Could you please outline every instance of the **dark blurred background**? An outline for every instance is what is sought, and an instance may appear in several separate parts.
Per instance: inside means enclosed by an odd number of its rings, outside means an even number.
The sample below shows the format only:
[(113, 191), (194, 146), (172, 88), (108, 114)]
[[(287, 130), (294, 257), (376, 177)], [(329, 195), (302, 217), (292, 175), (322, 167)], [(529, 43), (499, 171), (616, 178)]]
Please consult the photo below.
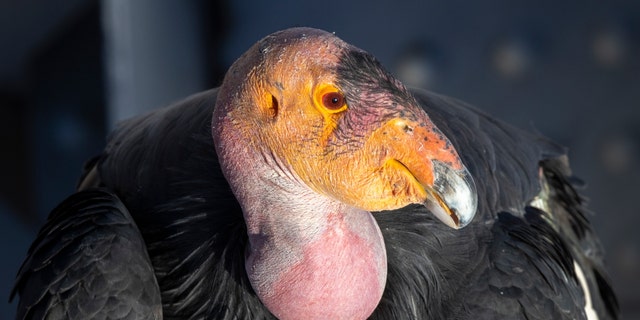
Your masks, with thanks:
[(465, 100), (514, 125), (541, 132), (569, 147), (574, 172), (588, 182), (587, 194), (595, 214), (592, 219), (607, 251), (607, 259), (626, 319), (640, 319), (640, 129), (640, 1), (552, 1), (548, 0), (450, 1), (395, 0), (321, 1), (295, 4), (290, 1), (253, 1), (117, 0), (0, 0), (0, 146), (4, 151), (0, 161), (0, 258), (0, 319), (13, 318), (15, 306), (6, 303), (13, 279), (32, 239), (52, 208), (73, 191), (83, 161), (102, 150), (106, 135), (118, 120), (167, 104), (195, 92), (219, 85), (226, 68), (255, 41), (274, 31), (293, 26), (312, 26), (335, 32), (338, 36), (374, 54), (407, 84), (424, 87)]

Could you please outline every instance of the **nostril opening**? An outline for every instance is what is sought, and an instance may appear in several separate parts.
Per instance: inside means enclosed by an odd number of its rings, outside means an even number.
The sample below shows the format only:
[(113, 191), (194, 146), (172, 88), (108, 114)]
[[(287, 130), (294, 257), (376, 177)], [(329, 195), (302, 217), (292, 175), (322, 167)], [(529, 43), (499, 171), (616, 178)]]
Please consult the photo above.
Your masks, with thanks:
[(394, 121), (394, 124), (396, 127), (395, 131), (396, 130), (400, 131), (401, 130), (406, 133), (410, 134), (413, 133), (414, 129), (414, 128), (405, 121), (401, 119), (398, 119)]
[(275, 96), (272, 95), (271, 98), (271, 109), (274, 116), (277, 115), (279, 106), (278, 101)]

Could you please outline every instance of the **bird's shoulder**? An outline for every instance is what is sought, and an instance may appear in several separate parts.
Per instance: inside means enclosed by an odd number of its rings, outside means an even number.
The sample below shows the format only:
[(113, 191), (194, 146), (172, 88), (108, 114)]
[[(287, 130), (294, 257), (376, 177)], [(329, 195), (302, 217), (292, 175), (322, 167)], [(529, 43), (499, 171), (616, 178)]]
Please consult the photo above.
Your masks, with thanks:
[(169, 106), (121, 122), (109, 136), (105, 150), (90, 164), (97, 167), (101, 184), (110, 188), (119, 195), (135, 217), (137, 213), (156, 205), (169, 196), (170, 186), (183, 172), (178, 172), (190, 158), (209, 152), (215, 153), (210, 136), (212, 112), (214, 108), (218, 89), (212, 89), (191, 96)]
[[(272, 319), (271, 315), (256, 297), (247, 278), (244, 266), (244, 255), (247, 237), (241, 209), (230, 188), (220, 167), (211, 135), (211, 119), (217, 96), (217, 88), (193, 95), (172, 105), (124, 122), (111, 134), (103, 154), (88, 165), (97, 167), (99, 184), (117, 193), (140, 227), (162, 294), (164, 316), (169, 318), (198, 317), (226, 319), (248, 318), (255, 319)], [(86, 178), (90, 177), (92, 169), (88, 168)]]
[(538, 177), (539, 163), (545, 159), (561, 157), (566, 154), (566, 148), (539, 134), (518, 128), (489, 115), (477, 108), (457, 99), (423, 90), (415, 89), (413, 94), (435, 124), (451, 141), (476, 182), (478, 189), (479, 206), (478, 211), (482, 219), (494, 220), (498, 211), (507, 210), (523, 214), (524, 203), (534, 198), (541, 191)]
[(81, 191), (72, 195), (54, 209), (29, 250), (27, 257), (18, 274), (12, 294), (19, 294), (20, 298), (17, 319), (83, 319), (118, 316), (145, 319), (162, 319), (160, 293), (144, 243), (133, 220), (115, 194), (102, 189)]
[[(571, 173), (565, 148), (539, 134), (517, 128), (492, 117), (474, 107), (452, 98), (420, 90), (414, 92), (416, 98), (435, 123), (455, 146), (476, 182), (479, 201), (477, 218), (463, 230), (454, 231), (462, 241), (451, 241), (451, 231), (426, 223), (410, 234), (422, 235), (411, 241), (418, 247), (429, 248), (448, 247), (429, 253), (432, 258), (425, 265), (441, 273), (442, 279), (431, 279), (441, 287), (454, 285), (452, 297), (468, 303), (457, 308), (440, 308), (444, 314), (470, 315), (511, 318), (568, 318), (584, 316), (589, 312), (597, 313), (601, 319), (616, 318), (618, 311), (616, 300), (604, 270), (602, 249), (589, 221), (589, 214), (584, 197), (580, 194), (581, 182)], [(396, 239), (401, 239), (406, 230), (394, 231)], [(451, 281), (460, 277), (467, 280), (467, 284)], [(467, 265), (459, 263), (459, 259), (467, 260)], [(421, 224), (413, 224), (414, 229)]]

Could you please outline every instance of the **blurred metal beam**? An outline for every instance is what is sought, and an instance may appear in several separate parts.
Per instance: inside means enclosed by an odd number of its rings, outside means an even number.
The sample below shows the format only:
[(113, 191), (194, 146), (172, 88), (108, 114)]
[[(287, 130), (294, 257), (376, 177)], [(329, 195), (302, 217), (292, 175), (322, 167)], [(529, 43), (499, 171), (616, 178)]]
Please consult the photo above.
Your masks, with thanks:
[(142, 0), (137, 1), (121, 0), (102, 0), (102, 21), (105, 39), (105, 63), (107, 79), (107, 127), (112, 128), (118, 121), (170, 103), (190, 94), (204, 89), (206, 78), (204, 63), (202, 16), (199, 1), (168, 0), (164, 1)]

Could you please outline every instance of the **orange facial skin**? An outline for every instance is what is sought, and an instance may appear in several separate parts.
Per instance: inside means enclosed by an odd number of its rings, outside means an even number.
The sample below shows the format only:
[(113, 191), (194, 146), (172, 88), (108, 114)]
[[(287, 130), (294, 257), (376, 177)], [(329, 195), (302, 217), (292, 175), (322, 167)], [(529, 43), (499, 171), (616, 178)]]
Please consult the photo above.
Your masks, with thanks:
[[(232, 110), (226, 115), (232, 119), (242, 117), (243, 132), (251, 138), (253, 148), (280, 165), (302, 182), (318, 192), (362, 209), (372, 211), (396, 209), (414, 203), (424, 203), (428, 195), (424, 188), (433, 184), (432, 160), (438, 160), (460, 170), (463, 166), (456, 152), (446, 138), (437, 129), (401, 83), (388, 74), (378, 77), (384, 71), (375, 60), (368, 55), (334, 37), (320, 37), (309, 41), (274, 43), (248, 54), (262, 54), (266, 62), (249, 70), (238, 70), (237, 74), (249, 73), (247, 80), (239, 95), (246, 98), (241, 107)], [(378, 73), (375, 81), (387, 83), (375, 83), (376, 90), (368, 91), (367, 68)], [(340, 106), (326, 105), (326, 95), (342, 96), (344, 104)], [(340, 67), (345, 63), (364, 64), (348, 68), (364, 74), (345, 74)]]
[[(386, 281), (387, 265), (384, 240), (371, 211), (392, 210), (416, 203), (423, 204), (438, 218), (453, 228), (463, 227), (472, 219), (476, 209), (476, 193), (471, 179), (452, 145), (436, 127), (406, 88), (386, 71), (372, 56), (344, 42), (332, 34), (312, 29), (290, 29), (266, 37), (251, 48), (230, 68), (219, 90), (212, 122), (212, 134), (221, 167), (243, 211), (249, 240), (245, 262), (248, 278), (261, 301), (280, 319), (364, 319), (371, 314), (382, 297)], [(299, 295), (298, 286), (308, 288), (318, 296)]]

